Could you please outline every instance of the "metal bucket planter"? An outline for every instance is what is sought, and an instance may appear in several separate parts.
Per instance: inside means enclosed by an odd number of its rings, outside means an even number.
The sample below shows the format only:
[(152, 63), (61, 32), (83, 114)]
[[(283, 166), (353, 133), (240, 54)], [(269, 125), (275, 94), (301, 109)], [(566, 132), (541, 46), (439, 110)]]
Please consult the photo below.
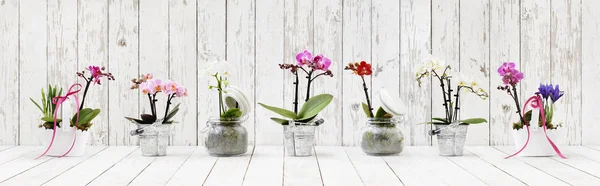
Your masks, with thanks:
[(430, 130), (430, 135), (437, 135), (439, 154), (441, 156), (462, 156), (466, 139), (467, 134), (467, 130), (469, 125), (463, 124), (453, 123), (449, 125), (435, 125), (436, 129), (431, 131)]
[(311, 156), (313, 153), (316, 127), (321, 123), (325, 122), (322, 118), (313, 122), (304, 123), (300, 122), (296, 122), (292, 120), (290, 120), (288, 125), (284, 125), (284, 143), (286, 154), (289, 156)]
[(143, 156), (166, 156), (169, 139), (172, 133), (172, 124), (162, 124), (162, 122), (158, 122), (151, 125), (145, 124), (136, 124), (139, 128), (131, 133), (134, 135), (139, 135), (139, 140), (141, 151)]
[(246, 128), (241, 125), (245, 120), (245, 119), (224, 120), (216, 119), (210, 119), (207, 123), (207, 127), (204, 132), (205, 132), (205, 146), (207, 150), (210, 155), (219, 157), (240, 155), (246, 153), (248, 148), (248, 134)]
[(397, 154), (403, 152), (404, 142), (404, 136), (400, 130), (396, 126), (395, 120), (389, 119), (378, 119), (370, 118), (367, 122), (368, 126), (363, 130), (361, 148), (366, 154), (376, 156)]

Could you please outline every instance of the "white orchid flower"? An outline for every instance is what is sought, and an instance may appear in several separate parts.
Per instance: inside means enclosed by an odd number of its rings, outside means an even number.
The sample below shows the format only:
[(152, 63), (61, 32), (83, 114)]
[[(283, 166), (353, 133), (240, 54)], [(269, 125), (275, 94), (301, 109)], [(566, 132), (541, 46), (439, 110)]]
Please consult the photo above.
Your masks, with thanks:
[(227, 61), (223, 60), (217, 61), (219, 60), (214, 60), (216, 61), (212, 61), (205, 64), (202, 74), (203, 74), (206, 76), (211, 77), (218, 73), (219, 76), (227, 77), (229, 75), (229, 71), (231, 68), (230, 64)]

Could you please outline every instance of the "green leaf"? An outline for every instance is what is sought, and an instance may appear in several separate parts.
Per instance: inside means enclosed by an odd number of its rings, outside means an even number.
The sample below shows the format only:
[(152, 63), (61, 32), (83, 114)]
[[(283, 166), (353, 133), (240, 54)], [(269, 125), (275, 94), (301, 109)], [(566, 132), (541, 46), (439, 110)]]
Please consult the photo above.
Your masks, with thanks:
[(445, 122), (443, 123), (448, 123), (446, 119), (442, 118), (432, 118), (432, 120), (436, 121)]
[(138, 119), (129, 117), (125, 117), (126, 119), (132, 122), (134, 122), (140, 124), (147, 124), (143, 122), (145, 121)]
[(382, 118), (388, 113), (381, 107), (379, 107), (376, 113), (375, 118)]
[[(93, 110), (89, 108), (84, 108), (86, 109), (82, 109), (79, 113), (79, 124), (82, 123), (81, 120), (82, 117), (83, 119), (83, 116), (88, 114), (92, 112)], [(75, 113), (72, 118), (71, 120), (71, 124), (74, 125), (76, 125), (77, 115), (77, 113)]]
[(171, 119), (178, 113), (179, 109), (180, 108), (176, 108), (172, 110), (171, 111), (167, 116), (167, 117), (164, 118), (163, 123), (171, 122)]
[(367, 117), (370, 117), (370, 110), (367, 104), (363, 102), (362, 103), (362, 108), (364, 112)]
[(283, 125), (287, 125), (289, 124), (289, 120), (278, 118), (270, 118), (270, 119), (279, 124)]
[(298, 115), (299, 120), (310, 118), (315, 116), (321, 111), (332, 101), (333, 97), (332, 95), (328, 94), (321, 94), (311, 98), (306, 102), (305, 102)]
[(442, 124), (446, 125), (449, 124), (445, 122), (431, 121), (429, 122), (424, 122), (419, 124)]
[(85, 124), (90, 124), (93, 119), (99, 115), (100, 111), (100, 109), (95, 109), (90, 113), (88, 114), (81, 118), (81, 119), (80, 123)]
[(486, 123), (487, 121), (486, 119), (482, 118), (472, 118), (468, 119), (462, 120), (459, 122), (463, 123), (468, 124), (475, 124)]
[[(49, 122), (53, 123), (54, 122), (54, 118), (52, 117), (44, 117), (40, 119), (45, 122)], [(57, 123), (63, 122), (62, 121), (62, 119), (58, 118), (57, 119)]]
[(31, 98), (28, 99), (30, 99), (32, 103), (34, 103), (39, 110), (43, 113), (44, 112), (40, 105), (35, 101)]
[(241, 117), (243, 113), (242, 112), (240, 109), (235, 108), (231, 108), (226, 111), (226, 112), (221, 115), (221, 118), (236, 118)]
[(276, 107), (266, 105), (262, 103), (257, 103), (266, 109), (276, 113), (284, 117), (292, 119), (297, 119), (298, 117), (294, 112), (284, 109)]

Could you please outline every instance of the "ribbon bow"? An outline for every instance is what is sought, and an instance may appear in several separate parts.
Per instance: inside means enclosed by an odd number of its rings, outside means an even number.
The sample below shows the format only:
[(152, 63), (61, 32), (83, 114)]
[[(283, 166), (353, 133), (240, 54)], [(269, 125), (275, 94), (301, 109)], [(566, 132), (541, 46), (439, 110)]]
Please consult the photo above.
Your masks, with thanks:
[[(561, 158), (565, 159), (567, 158), (563, 155), (555, 144), (549, 137), (547, 133), (546, 121), (544, 108), (541, 96), (537, 94), (528, 99), (525, 104), (522, 113), (523, 111), (522, 116), (524, 116), (526, 112), (525, 111), (527, 110), (527, 106), (531, 103), (531, 107), (534, 109), (540, 109), (540, 111), (542, 122), (544, 133), (546, 137), (546, 138), (551, 145), (555, 151)], [(530, 131), (528, 121), (524, 121), (527, 131), (527, 135), (528, 133), (527, 139), (525, 143), (521, 149), (515, 153), (505, 158), (506, 159), (513, 157), (517, 155), (525, 149), (529, 142), (530, 138)]]
[[(53, 98), (52, 101), (56, 106), (55, 110), (58, 110), (61, 104), (71, 96), (75, 97), (76, 103), (76, 108), (78, 104), (79, 106), (79, 99), (77, 95), (77, 93), (81, 91), (82, 85), (80, 84), (73, 84), (69, 89), (66, 95), (64, 96), (58, 96)], [(35, 158), (38, 159), (44, 156), (51, 148), (55, 139), (57, 127), (57, 112), (54, 112), (54, 124), (52, 138), (46, 150), (39, 157)], [(75, 144), (76, 140), (76, 133), (77, 129), (75, 127), (74, 132), (74, 137), (73, 142), (70, 148), (67, 152), (60, 156), (58, 157), (63, 157), (67, 155), (73, 148)], [(78, 108), (77, 110), (77, 114), (76, 121), (75, 125), (78, 125), (80, 112)]]

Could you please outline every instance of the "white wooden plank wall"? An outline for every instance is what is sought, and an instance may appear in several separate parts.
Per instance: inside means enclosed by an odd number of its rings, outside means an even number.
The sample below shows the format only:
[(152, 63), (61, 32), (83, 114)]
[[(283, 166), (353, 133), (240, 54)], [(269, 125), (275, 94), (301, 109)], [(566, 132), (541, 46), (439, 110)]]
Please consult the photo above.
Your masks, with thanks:
[[(127, 133), (134, 126), (122, 118), (149, 111), (147, 100), (136, 91), (129, 90), (130, 79), (150, 71), (160, 78), (177, 80), (189, 89), (189, 97), (176, 100), (182, 107), (171, 143), (175, 145), (203, 145), (202, 131), (208, 118), (216, 115), (216, 92), (206, 89), (213, 80), (202, 74), (205, 63), (218, 59), (227, 60), (233, 65), (231, 83), (245, 91), (254, 108), (246, 124), (251, 144), (282, 145), (281, 127), (268, 120), (273, 114), (258, 106), (258, 102), (291, 108), (293, 100), (293, 75), (278, 68), (277, 63), (293, 63), (297, 52), (307, 49), (316, 54), (323, 54), (331, 59), (334, 78), (322, 77), (312, 85), (311, 94), (328, 93), (335, 95), (333, 102), (321, 115), (327, 122), (317, 130), (317, 145), (359, 145), (360, 131), (367, 121), (359, 105), (364, 99), (360, 78), (343, 69), (346, 64), (363, 60), (373, 63), (374, 71), (369, 94), (376, 95), (383, 88), (397, 96), (409, 107), (407, 121), (400, 125), (409, 145), (435, 145), (436, 139), (426, 135), (431, 126), (417, 124), (443, 114), (438, 82), (426, 81), (420, 89), (414, 80), (415, 71), (424, 57), (432, 53), (454, 67), (454, 71), (472, 75), (490, 94), (490, 99), (483, 101), (475, 97), (463, 98), (461, 117), (481, 117), (489, 119), (489, 124), (470, 127), (468, 145), (512, 145), (510, 123), (517, 120), (514, 106), (505, 93), (495, 89), (502, 82), (495, 69), (504, 61), (515, 61), (526, 77), (521, 86), (521, 96), (527, 96), (536, 91), (539, 83), (558, 83), (567, 92), (558, 105), (556, 120), (564, 122), (560, 143), (572, 145), (600, 144), (600, 137), (594, 133), (600, 129), (594, 122), (599, 119), (594, 110), (599, 99), (595, 94), (600, 80), (599, 72), (600, 27), (598, 2), (591, 0), (399, 0), (337, 0), (333, 1), (275, 0), (232, 0), (222, 1), (200, 0), (147, 1), (125, 0), (30, 0), (26, 1), (2, 0), (0, 6), (0, 81), (0, 101), (5, 105), (0, 108), (0, 145), (38, 145), (39, 112), (27, 98), (39, 99), (40, 88), (48, 83), (59, 85), (66, 89), (68, 85), (79, 81), (74, 73), (90, 65), (105, 65), (117, 80), (92, 87), (85, 106), (102, 109), (101, 116), (95, 120), (89, 143), (95, 145), (136, 145), (138, 140)], [(305, 94), (300, 94), (300, 103), (304, 102)], [(382, 104), (373, 98), (376, 108)], [(73, 108), (63, 108), (67, 113)]]

